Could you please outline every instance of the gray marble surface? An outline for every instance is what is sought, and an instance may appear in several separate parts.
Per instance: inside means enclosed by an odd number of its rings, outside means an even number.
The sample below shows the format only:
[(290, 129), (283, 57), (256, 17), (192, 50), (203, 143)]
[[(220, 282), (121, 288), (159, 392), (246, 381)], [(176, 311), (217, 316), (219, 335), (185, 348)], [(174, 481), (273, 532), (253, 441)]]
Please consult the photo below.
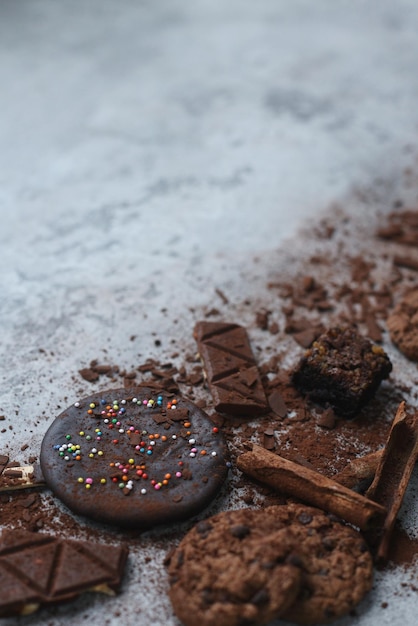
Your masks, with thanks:
[[(81, 381), (74, 387), (73, 378), (80, 366), (104, 355), (128, 369), (149, 356), (166, 357), (185, 341), (190, 343), (191, 309), (216, 301), (215, 286), (234, 297), (256, 287), (260, 264), (254, 267), (254, 257), (264, 259), (297, 232), (298, 227), (355, 191), (384, 180), (389, 190), (397, 186), (417, 153), (418, 107), (418, 4), (412, 0), (389, 1), (229, 0), (84, 0), (2, 0), (0, 7), (0, 334), (0, 413), (7, 416), (6, 431), (0, 437), (11, 456), (19, 457), (25, 441), (38, 450), (45, 428), (65, 398), (92, 389)], [(357, 625), (415, 623), (414, 599), (405, 598), (400, 613), (394, 602), (385, 612), (376, 604), (357, 618)], [(175, 625), (167, 602), (150, 597), (156, 613), (139, 613), (131, 623)], [(69, 610), (7, 622), (45, 626), (67, 624), (74, 614)], [(90, 624), (119, 623), (98, 602), (82, 605)], [(134, 578), (122, 601), (140, 592), (140, 581)], [(381, 587), (382, 597), (391, 580), (385, 579)], [(247, 283), (241, 278), (245, 272), (253, 278)]]

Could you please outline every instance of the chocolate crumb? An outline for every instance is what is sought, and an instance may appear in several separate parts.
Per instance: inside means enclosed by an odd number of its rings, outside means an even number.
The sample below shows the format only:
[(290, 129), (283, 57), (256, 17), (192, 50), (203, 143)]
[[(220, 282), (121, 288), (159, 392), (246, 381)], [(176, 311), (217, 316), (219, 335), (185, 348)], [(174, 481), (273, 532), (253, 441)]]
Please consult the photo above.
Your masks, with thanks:
[(285, 402), (283, 397), (277, 389), (269, 395), (268, 400), (270, 407), (274, 413), (280, 417), (285, 418), (288, 412), (288, 409)]
[(83, 368), (79, 370), (79, 373), (83, 379), (89, 382), (94, 382), (98, 380), (99, 378), (99, 374), (95, 371), (90, 368)]
[(336, 421), (336, 417), (334, 412), (332, 408), (328, 408), (322, 413), (318, 419), (317, 423), (320, 427), (328, 429), (334, 429)]
[(263, 436), (263, 446), (268, 450), (273, 450), (275, 449), (275, 445), (274, 430), (271, 428), (269, 428), (264, 431)]

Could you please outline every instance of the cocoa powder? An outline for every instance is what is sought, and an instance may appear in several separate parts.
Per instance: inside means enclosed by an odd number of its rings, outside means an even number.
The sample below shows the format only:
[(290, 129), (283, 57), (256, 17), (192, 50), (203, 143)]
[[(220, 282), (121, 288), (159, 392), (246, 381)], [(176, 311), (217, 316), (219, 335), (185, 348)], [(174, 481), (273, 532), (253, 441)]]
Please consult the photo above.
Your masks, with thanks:
[[(196, 321), (204, 317), (243, 324), (248, 330), (271, 410), (267, 415), (251, 420), (230, 419), (216, 413), (203, 374), (190, 328), (190, 341), (171, 358), (166, 353), (162, 359), (149, 359), (128, 371), (116, 365), (102, 365), (98, 359), (88, 364), (74, 363), (74, 379), (78, 385), (85, 380), (109, 387), (109, 380), (119, 386), (121, 378), (126, 386), (153, 383), (181, 391), (210, 414), (215, 424), (222, 428), (229, 442), (233, 464), (230, 480), (215, 507), (245, 505), (262, 506), (286, 502), (286, 497), (243, 476), (233, 462), (253, 442), (274, 450), (284, 457), (331, 477), (343, 470), (352, 458), (383, 448), (397, 406), (402, 399), (416, 404), (416, 372), (391, 342), (387, 331), (386, 320), (401, 297), (416, 281), (418, 274), (413, 265), (398, 264), (399, 256), (408, 256), (411, 244), (416, 241), (418, 211), (395, 211), (387, 221), (377, 219), (366, 232), (363, 226), (340, 216), (301, 236), (300, 252), (281, 252), (276, 259), (277, 267), (266, 267), (265, 285), (258, 300), (231, 301), (220, 287), (215, 290), (223, 306), (215, 310), (209, 303), (195, 311)], [(376, 395), (354, 420), (345, 420), (338, 417), (327, 407), (314, 404), (299, 394), (291, 382), (291, 373), (306, 348), (326, 327), (345, 322), (356, 325), (361, 333), (384, 346), (394, 360), (394, 370), (389, 380), (383, 383)], [(2, 526), (10, 528), (18, 526), (29, 530), (62, 533), (71, 536), (84, 535), (98, 540), (105, 534), (122, 537), (117, 531), (77, 519), (56, 501), (49, 492), (33, 490), (0, 495)], [(415, 568), (418, 543), (397, 524), (393, 538), (389, 560), (394, 565)], [(192, 524), (193, 520), (179, 528), (165, 529), (151, 538), (151, 543), (168, 548)], [(135, 533), (124, 534), (123, 538), (133, 542), (140, 541)], [(309, 240), (309, 253), (303, 253), (303, 243)], [(28, 454), (36, 455), (39, 451), (28, 448)]]

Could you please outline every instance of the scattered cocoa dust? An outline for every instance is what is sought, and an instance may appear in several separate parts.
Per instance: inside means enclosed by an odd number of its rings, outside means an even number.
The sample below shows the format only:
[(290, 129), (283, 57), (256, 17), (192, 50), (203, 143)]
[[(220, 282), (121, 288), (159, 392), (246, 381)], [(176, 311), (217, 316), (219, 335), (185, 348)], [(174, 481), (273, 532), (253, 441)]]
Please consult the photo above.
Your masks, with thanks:
[(395, 528), (392, 537), (392, 541), (389, 556), (389, 560), (391, 565), (401, 566), (405, 567), (413, 565), (418, 565), (417, 558), (418, 560), (418, 538), (412, 538), (403, 530), (399, 524)]
[[(403, 216), (400, 211), (391, 215), (388, 224), (379, 224), (374, 241), (354, 255), (344, 252), (346, 221), (340, 233), (340, 224), (326, 225), (315, 235), (322, 250), (295, 266), (294, 276), (275, 277), (266, 284), (265, 302), (257, 303), (252, 325), (247, 324), (247, 329), (260, 345), (269, 344), (270, 354), (261, 347), (258, 356), (263, 383), (272, 408), (270, 413), (255, 421), (241, 423), (214, 413), (201, 365), (194, 354), (175, 354), (177, 363), (148, 360), (129, 373), (113, 364), (101, 364), (97, 359), (79, 370), (79, 375), (88, 382), (96, 382), (105, 376), (110, 383), (123, 381), (125, 387), (130, 388), (144, 381), (149, 387), (154, 383), (176, 392), (180, 391), (208, 411), (215, 423), (222, 428), (230, 444), (232, 461), (253, 442), (265, 445), (291, 460), (311, 467), (329, 476), (341, 471), (353, 458), (381, 448), (385, 443), (391, 420), (401, 399), (412, 394), (411, 384), (392, 376), (358, 417), (351, 421), (338, 418), (330, 408), (313, 404), (300, 395), (290, 382), (292, 368), (307, 346), (326, 328), (335, 324), (355, 324), (362, 333), (378, 343), (387, 341), (386, 320), (397, 299), (418, 277), (415, 267), (399, 266), (400, 249), (415, 244), (418, 210)], [(8, 527), (21, 526), (29, 530), (54, 532), (76, 536), (80, 534), (80, 526), (77, 520), (59, 506), (49, 492), (29, 491), (0, 495), (2, 525)], [(232, 478), (227, 487), (232, 498), (237, 493), (246, 504), (262, 506), (286, 502), (284, 496), (247, 479), (233, 465)], [(418, 539), (412, 539), (398, 526), (395, 534), (390, 558), (392, 564), (406, 566), (412, 564), (418, 552)], [(223, 314), (230, 309), (231, 320), (241, 324), (240, 305), (230, 303), (221, 290), (216, 289), (224, 305)], [(98, 539), (103, 539), (103, 527), (87, 523), (82, 528), (82, 533)], [(220, 316), (220, 311), (207, 308), (206, 317)], [(247, 311), (249, 302), (243, 301), (241, 311)], [(389, 240), (394, 249), (383, 248)], [(309, 267), (309, 273), (302, 272), (300, 267)], [(105, 531), (116, 534), (111, 528)]]

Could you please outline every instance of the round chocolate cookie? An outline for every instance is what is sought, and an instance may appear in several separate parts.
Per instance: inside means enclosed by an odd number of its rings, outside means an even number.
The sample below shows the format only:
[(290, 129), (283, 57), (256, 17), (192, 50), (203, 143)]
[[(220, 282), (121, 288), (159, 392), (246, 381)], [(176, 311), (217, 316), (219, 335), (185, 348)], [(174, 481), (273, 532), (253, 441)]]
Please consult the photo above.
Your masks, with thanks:
[(121, 389), (102, 391), (76, 402), (57, 417), (46, 433), (42, 443), (40, 460), (43, 474), (48, 486), (72, 511), (97, 521), (119, 526), (142, 529), (186, 519), (203, 510), (216, 495), (227, 476), (228, 466), (228, 450), (224, 438), (205, 413), (190, 401), (164, 391), (159, 392), (145, 387), (138, 387), (134, 392)]
[(170, 583), (169, 594), (175, 613), (186, 626), (238, 626), (243, 624), (262, 625), (280, 616), (295, 600), (299, 592), (301, 581), (301, 569), (292, 562), (294, 541), (291, 529), (283, 528), (279, 530), (275, 529), (274, 519), (264, 515), (258, 510), (241, 509), (221, 513), (197, 524), (185, 537), (169, 559), (168, 568)]
[(294, 534), (302, 575), (301, 590), (297, 599), (282, 617), (297, 624), (313, 624), (330, 622), (350, 612), (371, 588), (373, 579), (373, 563), (371, 555), (363, 538), (360, 533), (320, 510), (309, 506), (292, 504), (272, 507), (268, 515), (274, 515), (278, 528), (282, 527), (291, 528)]
[(397, 305), (387, 321), (387, 325), (390, 335), (392, 341), (407, 358), (414, 361), (418, 361), (418, 289), (413, 289), (407, 293), (401, 301)]
[(362, 537), (358, 532), (318, 509), (302, 505), (291, 504), (274, 506), (258, 510), (247, 509), (222, 513), (197, 524), (185, 537), (171, 556), (168, 567), (171, 587), (169, 593), (175, 613), (188, 626), (235, 626), (242, 623), (261, 624), (278, 616), (298, 624), (328, 623), (351, 611), (371, 588), (373, 569), (372, 558)]

